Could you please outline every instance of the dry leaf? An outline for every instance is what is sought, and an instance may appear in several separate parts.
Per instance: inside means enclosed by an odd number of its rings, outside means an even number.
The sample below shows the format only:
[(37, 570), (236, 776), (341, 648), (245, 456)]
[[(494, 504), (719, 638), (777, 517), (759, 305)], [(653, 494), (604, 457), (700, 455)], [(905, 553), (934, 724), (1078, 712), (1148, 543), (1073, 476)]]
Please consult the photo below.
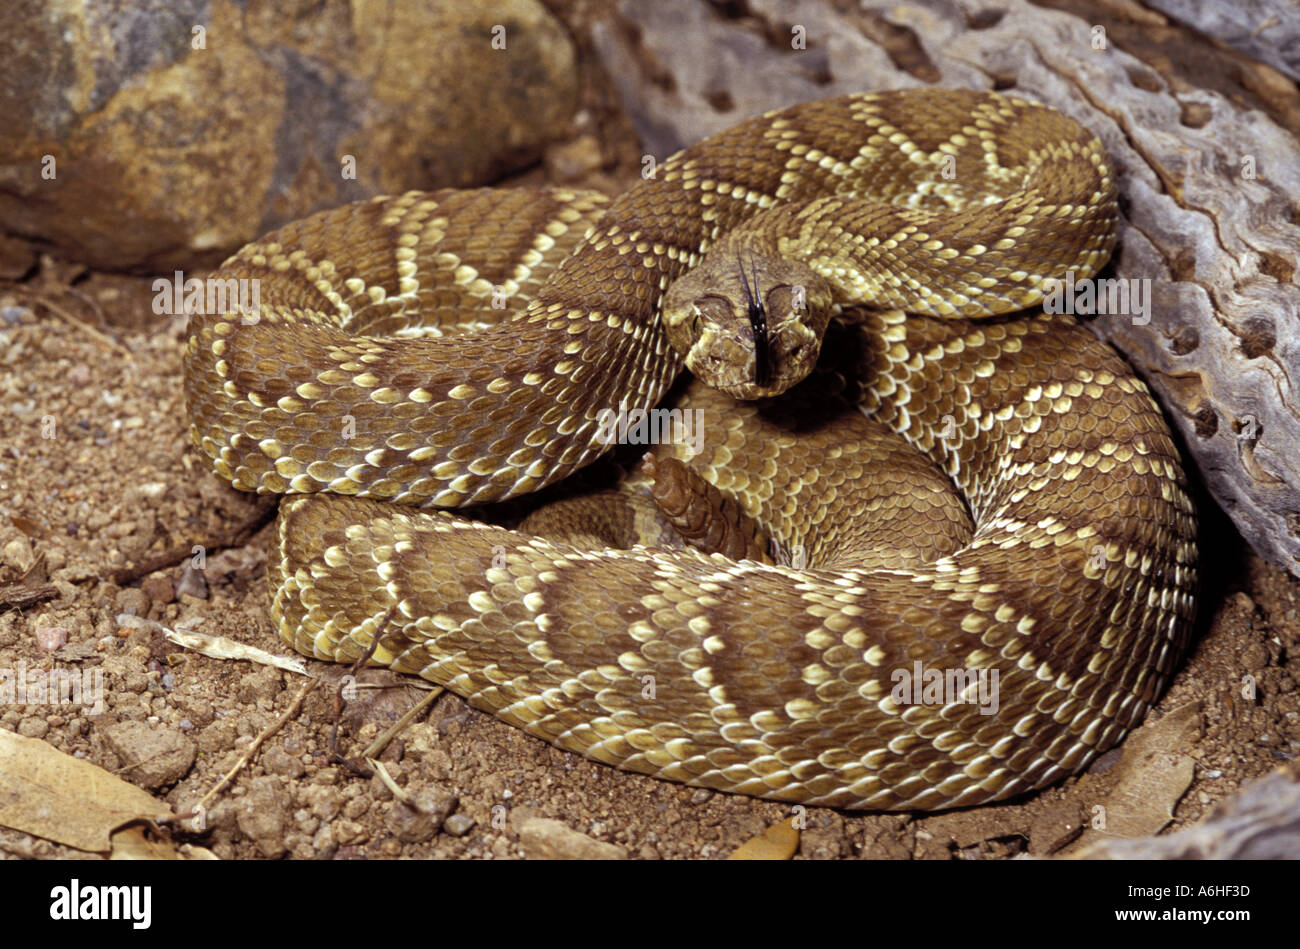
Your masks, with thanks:
[(1082, 859), (1167, 860), (1270, 860), (1293, 859), (1300, 853), (1300, 767), (1283, 768), (1252, 784), (1239, 794), (1218, 804), (1209, 816), (1193, 827), (1167, 836), (1124, 839), (1097, 837), (1089, 848), (1071, 856)]
[(214, 860), (219, 859), (213, 853), (205, 848), (186, 844), (179, 844), (147, 836), (142, 826), (136, 824), (122, 829), (112, 834), (110, 860)]
[(117, 617), (118, 624), (124, 628), (160, 629), (167, 640), (212, 658), (244, 660), (271, 666), (302, 675), (308, 675), (305, 665), (301, 659), (280, 656), (224, 637), (205, 634), (182, 628), (172, 629), (160, 623), (129, 614), (122, 614)]
[(1116, 767), (1116, 784), (1105, 800), (1092, 811), (1092, 820), (1105, 819), (1083, 837), (1079, 847), (1065, 855), (1074, 858), (1088, 851), (1095, 841), (1106, 838), (1140, 838), (1157, 833), (1172, 820), (1174, 808), (1194, 779), (1195, 763), (1186, 753), (1199, 737), (1201, 726), (1200, 702), (1193, 702), (1173, 710), (1156, 722), (1145, 724), (1125, 739), (1121, 761)]
[(10, 517), (11, 524), (28, 537), (34, 538), (38, 537), (42, 532), (40, 525), (33, 521), (27, 518), (15, 515)]
[(728, 860), (790, 860), (799, 847), (800, 835), (793, 825), (793, 819), (787, 819), (769, 827), (760, 835), (749, 840), (730, 855)]
[(0, 824), (85, 851), (108, 852), (113, 848), (109, 838), (115, 829), (138, 818), (161, 818), (171, 815), (169, 806), (138, 787), (89, 762), (67, 755), (44, 742), (0, 730)]

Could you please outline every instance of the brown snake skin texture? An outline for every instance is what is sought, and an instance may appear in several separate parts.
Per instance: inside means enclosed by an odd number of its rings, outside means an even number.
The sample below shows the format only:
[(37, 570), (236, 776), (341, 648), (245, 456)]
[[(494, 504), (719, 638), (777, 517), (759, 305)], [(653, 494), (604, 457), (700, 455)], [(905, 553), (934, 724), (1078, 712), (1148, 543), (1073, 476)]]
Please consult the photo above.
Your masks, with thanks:
[[(238, 251), (216, 277), (262, 281), (258, 314), (193, 314), (184, 375), (192, 439), (220, 476), (240, 489), (285, 494), (268, 569), (274, 622), (285, 639), (307, 655), (344, 662), (360, 656), (382, 628), (372, 661), (426, 677), (554, 745), (624, 769), (723, 791), (844, 808), (935, 809), (1008, 798), (1077, 772), (1136, 725), (1171, 676), (1189, 640), (1196, 595), (1196, 517), (1171, 434), (1146, 388), (1116, 354), (1070, 317), (1031, 310), (1049, 277), (1091, 275), (1114, 247), (1115, 176), (1097, 139), (1053, 110), (989, 93), (927, 90), (858, 95), (800, 105), (748, 121), (675, 155), (617, 199), (562, 189), (414, 193), (352, 205), (298, 222)], [(664, 291), (742, 225), (762, 230), (767, 212), (814, 223), (777, 242), (833, 285), (837, 307), (816, 372), (781, 397), (740, 403), (696, 381), (672, 391), (675, 407), (699, 411), (700, 453), (679, 442), (653, 446), (656, 470), (673, 470), (732, 502), (772, 538), (776, 558), (742, 561), (675, 543), (630, 548), (626, 527), (662, 519), (634, 477), (617, 492), (546, 507), (515, 531), (442, 510), (515, 497), (553, 485), (605, 453), (600, 411), (658, 405), (684, 365), (658, 314)], [(978, 702), (969, 678), (945, 694), (896, 693), (900, 672), (996, 673), (996, 703)]]

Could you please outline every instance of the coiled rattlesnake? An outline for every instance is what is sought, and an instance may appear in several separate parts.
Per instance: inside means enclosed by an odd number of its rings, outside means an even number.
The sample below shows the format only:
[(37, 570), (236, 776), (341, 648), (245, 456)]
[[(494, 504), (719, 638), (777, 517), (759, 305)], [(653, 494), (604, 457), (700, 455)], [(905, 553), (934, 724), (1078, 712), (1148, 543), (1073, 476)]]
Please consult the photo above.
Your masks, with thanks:
[[(1096, 138), (1054, 111), (990, 93), (927, 90), (853, 96), (797, 106), (743, 123), (679, 154), (615, 201), (567, 190), (415, 193), (353, 205), (299, 222), (237, 252), (217, 278), (261, 280), (259, 314), (192, 316), (185, 380), (193, 439), (221, 477), (246, 490), (300, 494), (283, 502), (270, 571), (273, 622), (299, 650), (324, 659), (355, 659), (385, 621), (375, 661), (428, 677), (555, 745), (631, 770), (716, 789), (851, 808), (940, 808), (1003, 798), (1078, 771), (1140, 719), (1185, 650), (1195, 606), (1195, 515), (1170, 434), (1145, 387), (1110, 349), (1065, 315), (983, 316), (1034, 305), (1050, 277), (1091, 275), (1111, 252), (1115, 214), (1114, 174)], [(603, 417), (657, 405), (685, 361), (742, 398), (793, 388), (783, 396), (745, 404), (693, 383), (676, 407), (698, 413), (700, 447), (657, 445), (659, 467), (680, 461), (765, 529), (788, 555), (771, 564), (684, 549), (603, 547), (640, 517), (608, 509), (579, 529), (585, 548), (434, 511), (515, 497), (553, 484), (607, 451)], [(584, 502), (563, 502), (548, 522), (565, 526)], [(829, 322), (820, 368), (801, 384)], [(992, 703), (974, 701), (992, 678)]]

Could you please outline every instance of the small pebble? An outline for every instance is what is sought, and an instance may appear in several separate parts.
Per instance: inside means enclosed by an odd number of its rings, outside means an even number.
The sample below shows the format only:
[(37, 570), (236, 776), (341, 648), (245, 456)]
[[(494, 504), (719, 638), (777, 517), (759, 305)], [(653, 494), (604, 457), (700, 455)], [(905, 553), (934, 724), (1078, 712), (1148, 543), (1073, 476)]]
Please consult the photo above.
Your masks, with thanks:
[(57, 626), (38, 627), (35, 634), (38, 647), (42, 652), (53, 652), (63, 647), (68, 642), (68, 632), (65, 627)]
[(474, 823), (473, 819), (463, 814), (453, 814), (446, 819), (443, 824), (443, 830), (452, 836), (459, 837), (463, 836), (473, 827)]
[(29, 569), (34, 562), (35, 557), (29, 540), (25, 537), (18, 537), (4, 545), (0, 558), (4, 563), (12, 565), (22, 571)]
[(118, 612), (143, 617), (148, 615), (151, 605), (146, 594), (138, 588), (126, 587), (118, 591), (116, 598), (116, 607)]
[(188, 562), (183, 570), (182, 574), (175, 587), (175, 594), (177, 598), (186, 595), (202, 599), (208, 599), (208, 588), (203, 571), (194, 569)]
[(161, 575), (154, 575), (144, 580), (141, 584), (141, 589), (154, 604), (167, 604), (174, 601), (175, 593), (172, 581), (168, 577)]

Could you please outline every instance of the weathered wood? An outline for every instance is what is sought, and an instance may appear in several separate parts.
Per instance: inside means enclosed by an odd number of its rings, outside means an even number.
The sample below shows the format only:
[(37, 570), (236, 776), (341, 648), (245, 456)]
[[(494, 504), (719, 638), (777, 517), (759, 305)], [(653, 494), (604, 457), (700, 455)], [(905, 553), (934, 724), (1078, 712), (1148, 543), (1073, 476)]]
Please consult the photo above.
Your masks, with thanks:
[(1300, 79), (1300, 3), (1294, 0), (1182, 0), (1145, 0), (1147, 5), (1250, 57), (1266, 63), (1295, 79)]
[(1266, 558), (1300, 576), (1300, 421), (1296, 388), (1300, 366), (1300, 290), (1295, 281), (1300, 238), (1300, 143), (1269, 117), (1182, 76), (1173, 80), (1113, 42), (1104, 25), (1016, 0), (990, 5), (980, 0), (827, 2), (762, 0), (715, 5), (695, 0), (664, 0), (655, 4), (621, 3), (592, 31), (595, 44), (649, 150), (658, 157), (756, 113), (800, 101), (854, 91), (937, 84), (1000, 90), (1049, 103), (1091, 128), (1104, 141), (1119, 170), (1123, 217), (1114, 275), (1150, 297), (1150, 311), (1097, 317), (1089, 325), (1123, 352), (1147, 380), (1181, 435), (1192, 463), (1245, 538)]
[(1067, 859), (1114, 859), (1137, 860), (1167, 859), (1190, 860), (1266, 860), (1295, 859), (1300, 853), (1300, 775), (1295, 768), (1283, 768), (1249, 785), (1239, 794), (1221, 804), (1203, 821), (1183, 831), (1162, 837), (1101, 840), (1068, 855)]

